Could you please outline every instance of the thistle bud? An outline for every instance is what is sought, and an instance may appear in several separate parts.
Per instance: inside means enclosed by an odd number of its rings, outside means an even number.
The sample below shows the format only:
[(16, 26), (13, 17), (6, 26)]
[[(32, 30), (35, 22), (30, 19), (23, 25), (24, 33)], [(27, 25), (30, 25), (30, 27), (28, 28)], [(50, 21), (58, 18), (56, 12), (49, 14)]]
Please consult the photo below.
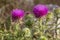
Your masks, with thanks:
[(60, 8), (56, 8), (54, 11), (54, 13), (57, 13), (55, 15), (59, 17), (60, 17)]
[(54, 17), (53, 12), (48, 12), (47, 17), (46, 15), (47, 21), (52, 19)]
[(54, 13), (55, 13), (59, 14), (60, 12), (60, 8), (56, 8), (55, 10), (54, 8)]
[(48, 40), (45, 36), (41, 36), (40, 39), (41, 40)]
[(25, 37), (30, 37), (31, 36), (31, 32), (29, 28), (23, 28), (23, 32)]

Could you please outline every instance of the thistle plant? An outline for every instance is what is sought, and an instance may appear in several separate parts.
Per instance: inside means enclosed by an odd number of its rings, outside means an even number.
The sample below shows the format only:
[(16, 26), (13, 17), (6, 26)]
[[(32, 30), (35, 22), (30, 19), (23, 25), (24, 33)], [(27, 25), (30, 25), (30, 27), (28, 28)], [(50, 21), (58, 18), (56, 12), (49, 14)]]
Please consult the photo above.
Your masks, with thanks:
[[(23, 25), (22, 22), (24, 16), (24, 10), (21, 9), (14, 9), (11, 11), (11, 16), (12, 16), (11, 18), (12, 18), (12, 21), (14, 24), (11, 28), (13, 27), (13, 29), (11, 29), (13, 33), (13, 35), (17, 37), (16, 40), (20, 40), (21, 39), (22, 40), (23, 33), (20, 26)], [(19, 36), (21, 36), (19, 37)], [(19, 39), (19, 38), (21, 38)], [(20, 32), (21, 32), (21, 33)]]
[[(33, 14), (34, 12), (35, 17), (39, 19), (39, 27), (40, 33), (42, 31), (43, 33), (43, 29), (42, 18), (43, 16), (47, 15), (48, 11), (48, 7), (47, 6), (42, 4), (40, 4), (36, 5), (33, 9)], [(42, 34), (41, 35), (42, 37)]]
[[(12, 0), (11, 2), (10, 1), (8, 5), (7, 6), (9, 7), (5, 8), (4, 9), (5, 6), (2, 8), (0, 8), (4, 11), (1, 11), (0, 16), (0, 40), (60, 40), (60, 35), (59, 37), (60, 33), (56, 31), (59, 30), (60, 30), (59, 26), (60, 28), (59, 24), (60, 26), (59, 18), (60, 20), (60, 8), (59, 7), (54, 5), (51, 5), (47, 4), (49, 5), (45, 4), (38, 4), (38, 1), (40, 0), (33, 0), (36, 2), (32, 3), (34, 1), (30, 0), (24, 0), (26, 1), (21, 0), (17, 0), (19, 1), (15, 0), (17, 1)], [(12, 2), (14, 2), (14, 3), (10, 3)], [(21, 4), (19, 4), (20, 1)], [(7, 4), (3, 4), (5, 5)], [(22, 3), (23, 2), (25, 3)], [(8, 10), (5, 10), (6, 9)]]

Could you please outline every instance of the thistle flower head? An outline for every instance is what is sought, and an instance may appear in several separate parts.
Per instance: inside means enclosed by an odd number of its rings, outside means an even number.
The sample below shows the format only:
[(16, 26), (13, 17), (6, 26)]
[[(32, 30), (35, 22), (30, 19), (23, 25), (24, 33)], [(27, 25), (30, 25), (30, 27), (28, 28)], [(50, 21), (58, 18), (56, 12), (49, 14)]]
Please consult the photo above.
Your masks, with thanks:
[(12, 19), (14, 20), (18, 19), (23, 18), (24, 14), (24, 10), (20, 9), (13, 9), (11, 13), (12, 15)]
[(48, 12), (48, 7), (45, 5), (39, 4), (35, 6), (34, 5), (33, 12), (36, 18), (37, 17), (38, 18), (43, 16), (47, 14)]

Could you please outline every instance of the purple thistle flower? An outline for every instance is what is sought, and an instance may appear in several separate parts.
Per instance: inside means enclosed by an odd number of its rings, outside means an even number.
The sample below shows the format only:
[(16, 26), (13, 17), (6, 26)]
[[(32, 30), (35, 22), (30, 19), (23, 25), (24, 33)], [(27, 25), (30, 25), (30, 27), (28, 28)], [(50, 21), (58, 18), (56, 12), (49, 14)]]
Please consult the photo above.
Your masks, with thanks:
[(43, 16), (47, 14), (48, 12), (48, 7), (45, 5), (39, 4), (35, 6), (34, 5), (33, 12), (36, 18), (37, 17), (38, 18)]
[(20, 19), (24, 17), (24, 10), (20, 9), (14, 9), (11, 11), (12, 17), (13, 20)]

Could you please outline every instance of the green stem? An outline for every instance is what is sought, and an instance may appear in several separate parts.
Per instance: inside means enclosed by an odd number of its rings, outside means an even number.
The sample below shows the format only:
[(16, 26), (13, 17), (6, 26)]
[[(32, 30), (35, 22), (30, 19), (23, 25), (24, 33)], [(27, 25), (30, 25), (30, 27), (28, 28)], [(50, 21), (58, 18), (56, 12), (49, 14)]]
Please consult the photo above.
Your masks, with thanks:
[(4, 40), (4, 36), (2, 36), (2, 40)]
[(56, 38), (53, 40), (57, 40), (57, 25), (58, 27), (57, 23), (58, 19), (58, 15), (56, 14), (55, 13), (56, 18), (55, 27), (55, 34)]
[[(59, 25), (56, 25), (55, 29), (56, 37), (57, 38), (57, 26)], [(54, 24), (57, 24), (58, 19), (57, 15), (56, 17), (56, 23)], [(57, 40), (58, 39), (56, 39), (56, 40)]]
[(43, 31), (42, 19), (40, 17), (39, 22), (39, 29), (42, 33)]

